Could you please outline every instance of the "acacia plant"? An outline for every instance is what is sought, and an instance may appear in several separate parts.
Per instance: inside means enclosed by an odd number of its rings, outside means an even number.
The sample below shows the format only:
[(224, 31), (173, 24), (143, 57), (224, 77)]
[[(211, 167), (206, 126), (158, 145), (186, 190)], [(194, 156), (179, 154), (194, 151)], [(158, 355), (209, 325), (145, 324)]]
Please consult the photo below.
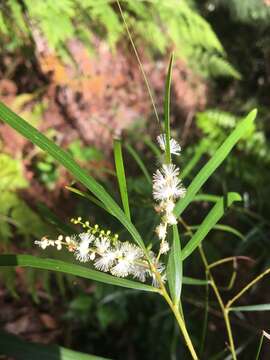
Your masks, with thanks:
[[(44, 237), (35, 242), (44, 250), (47, 246), (53, 246), (60, 250), (64, 247), (75, 255), (77, 260), (86, 263), (90, 262), (90, 266), (83, 266), (52, 259), (46, 259), (28, 255), (0, 255), (0, 266), (18, 266), (57, 271), (109, 284), (154, 293), (164, 298), (176, 319), (192, 358), (198, 359), (198, 353), (193, 344), (184, 317), (181, 301), (181, 290), (183, 284), (203, 285), (208, 284), (212, 287), (222, 311), (226, 325), (230, 349), (233, 359), (237, 357), (229, 316), (230, 311), (238, 311), (232, 305), (239, 297), (268, 272), (263, 273), (226, 304), (222, 300), (219, 290), (211, 273), (211, 268), (232, 259), (225, 259), (213, 264), (208, 263), (202, 247), (202, 242), (232, 204), (236, 201), (241, 201), (241, 195), (232, 192), (214, 199), (214, 205), (194, 234), (190, 227), (182, 218), (182, 213), (192, 202), (206, 181), (223, 161), (237, 142), (251, 127), (256, 116), (256, 109), (249, 113), (237, 126), (212, 157), (203, 167), (185, 190), (181, 182), (181, 174), (177, 166), (172, 162), (173, 156), (179, 156), (181, 148), (177, 141), (171, 138), (169, 118), (170, 108), (170, 88), (173, 57), (171, 57), (166, 81), (164, 107), (164, 130), (157, 139), (163, 154), (160, 160), (160, 165), (153, 177), (153, 205), (161, 219), (153, 238), (153, 245), (145, 247), (144, 234), (140, 234), (132, 220), (132, 212), (130, 208), (121, 143), (118, 138), (114, 143), (114, 152), (117, 176), (122, 203), (122, 208), (117, 203), (102, 186), (74, 161), (70, 154), (63, 150), (3, 104), (0, 104), (0, 118), (33, 143), (49, 154), (69, 171), (75, 179), (87, 188), (91, 194), (81, 193), (92, 200), (111, 216), (115, 217), (130, 234), (130, 238), (124, 241), (114, 234), (104, 225), (91, 224), (80, 217), (72, 220), (73, 223), (81, 225), (84, 231), (69, 235), (61, 234), (55, 239)], [(184, 277), (183, 272), (183, 264), (198, 247), (206, 270), (207, 281)], [(178, 223), (184, 225), (191, 238), (185, 246), (181, 247)], [(158, 248), (154, 239), (155, 235), (159, 240)], [(134, 277), (136, 281), (129, 279)]]
[[(146, 245), (144, 241), (145, 234), (140, 234), (132, 218), (123, 157), (121, 139), (115, 139), (114, 144), (115, 166), (122, 206), (117, 203), (102, 185), (77, 164), (69, 153), (63, 150), (2, 103), (0, 103), (0, 119), (5, 122), (64, 166), (76, 180), (86, 187), (91, 193), (84, 192), (69, 186), (70, 191), (76, 192), (93, 202), (119, 221), (129, 234), (129, 239), (122, 239), (107, 228), (105, 224), (91, 224), (87, 219), (87, 213), (70, 221), (81, 226), (83, 230), (73, 234), (58, 234), (54, 240), (45, 236), (34, 242), (42, 249), (52, 246), (60, 251), (64, 248), (74, 254), (75, 258), (87, 266), (28, 255), (6, 254), (0, 255), (0, 266), (7, 267), (21, 266), (54, 271), (78, 276), (107, 284), (153, 293), (164, 299), (176, 320), (192, 359), (196, 360), (204, 354), (195, 347), (185, 319), (182, 304), (182, 285), (200, 285), (211, 286), (219, 304), (226, 326), (229, 348), (233, 360), (238, 359), (229, 314), (233, 311), (261, 311), (270, 309), (269, 304), (236, 307), (232, 306), (240, 297), (262, 278), (270, 272), (269, 268), (253, 280), (225, 304), (222, 298), (219, 289), (212, 274), (212, 269), (227, 262), (236, 261), (234, 256), (209, 264), (201, 243), (216, 225), (230, 206), (235, 202), (241, 201), (241, 197), (238, 193), (230, 192), (222, 196), (214, 196), (210, 199), (215, 204), (193, 234), (193, 229), (182, 217), (184, 210), (193, 202), (207, 180), (226, 158), (234, 146), (253, 125), (257, 111), (253, 110), (243, 119), (238, 124), (212, 157), (202, 168), (186, 189), (182, 183), (180, 170), (173, 162), (175, 156), (179, 156), (181, 151), (179, 143), (170, 136), (170, 88), (172, 73), (173, 55), (169, 64), (165, 86), (164, 107), (164, 124), (159, 123), (162, 133), (156, 138), (163, 155), (158, 159), (159, 167), (154, 174), (152, 183), (153, 195), (153, 205), (160, 220), (153, 237), (152, 243)], [(29, 351), (34, 358), (58, 354), (61, 359), (102, 359), (95, 356), (78, 353), (62, 348), (46, 348), (34, 345), (31, 349), (11, 336), (1, 333), (0, 346), (9, 355), (21, 355), (20, 350)], [(206, 280), (185, 277), (183, 273), (183, 264), (197, 248), (205, 268)], [(181, 246), (179, 223), (184, 227), (190, 238), (185, 246)], [(129, 31), (124, 18), (126, 28), (142, 70), (152, 102), (153, 97)], [(267, 333), (263, 331), (256, 356), (258, 360), (264, 336), (268, 337)], [(148, 171), (141, 162), (141, 167), (149, 179)], [(155, 115), (159, 117), (154, 105)]]

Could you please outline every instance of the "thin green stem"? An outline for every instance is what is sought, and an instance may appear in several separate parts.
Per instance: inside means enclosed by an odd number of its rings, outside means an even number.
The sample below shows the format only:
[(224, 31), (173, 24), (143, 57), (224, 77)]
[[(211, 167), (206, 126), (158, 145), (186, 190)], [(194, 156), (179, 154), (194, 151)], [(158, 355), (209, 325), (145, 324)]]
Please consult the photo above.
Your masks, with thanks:
[(227, 309), (229, 310), (229, 309), (233, 303), (237, 300), (248, 290), (255, 284), (265, 276), (270, 273), (270, 268), (269, 268), (254, 279), (249, 283), (238, 293), (230, 300), (228, 302), (226, 306)]
[(116, 0), (120, 13), (121, 16), (124, 24), (130, 41), (140, 68), (142, 74), (148, 91), (149, 95), (154, 111), (156, 117), (158, 122), (160, 122), (159, 119), (158, 113), (156, 108), (154, 98), (146, 75), (138, 53), (135, 45), (130, 32), (128, 25), (121, 7), (119, 0)]
[(256, 356), (256, 359), (254, 360), (259, 360), (259, 358), (263, 342), (264, 336), (264, 332), (262, 332), (260, 339), (260, 340)]
[(223, 315), (227, 331), (230, 348), (231, 353), (233, 358), (233, 360), (237, 360), (234, 342), (232, 332), (231, 326), (228, 314), (228, 312), (224, 304), (217, 286), (215, 282), (214, 278), (211, 273), (205, 254), (201, 245), (200, 243), (199, 247), (199, 251), (203, 262), (205, 267), (206, 273), (208, 275), (210, 282), (219, 304)]
[(228, 262), (237, 260), (241, 260), (254, 261), (250, 258), (245, 256), (234, 256), (225, 258), (222, 259), (217, 261), (210, 264), (209, 265), (209, 269), (223, 264)]
[(187, 330), (184, 319), (183, 318), (180, 313), (178, 305), (173, 303), (162, 281), (160, 274), (157, 270), (155, 266), (151, 264), (152, 271), (155, 275), (158, 281), (160, 288), (160, 292), (168, 304), (172, 311), (178, 324), (184, 338), (186, 344), (189, 350), (193, 360), (199, 360), (199, 359), (194, 348), (190, 337)]

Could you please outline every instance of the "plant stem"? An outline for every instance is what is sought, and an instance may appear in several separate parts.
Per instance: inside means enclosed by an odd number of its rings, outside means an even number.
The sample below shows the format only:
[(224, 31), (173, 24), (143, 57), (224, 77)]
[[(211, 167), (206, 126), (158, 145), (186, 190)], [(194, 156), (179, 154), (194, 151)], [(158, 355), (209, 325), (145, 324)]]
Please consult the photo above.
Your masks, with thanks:
[(234, 342), (232, 334), (232, 331), (227, 309), (224, 304), (217, 286), (214, 279), (213, 275), (211, 273), (205, 254), (201, 245), (201, 243), (199, 246), (199, 250), (202, 260), (204, 264), (206, 273), (210, 281), (210, 283), (212, 287), (217, 299), (220, 306), (221, 310), (222, 311), (225, 323), (229, 341), (231, 354), (232, 354), (233, 360), (237, 360)]
[(180, 313), (178, 304), (174, 304), (169, 295), (162, 281), (161, 277), (159, 273), (156, 269), (155, 265), (151, 263), (152, 272), (154, 272), (157, 279), (159, 283), (160, 289), (160, 293), (164, 298), (168, 304), (172, 311), (175, 317), (183, 336), (186, 344), (189, 350), (193, 360), (199, 360), (199, 359), (194, 348), (190, 337), (187, 330), (184, 319), (183, 318)]
[(180, 329), (182, 333), (186, 344), (189, 350), (193, 360), (198, 360), (198, 357), (194, 348), (183, 319), (180, 313), (179, 309), (177, 305), (173, 304), (165, 288), (165, 293), (162, 289), (162, 294), (165, 299), (173, 312)]
[(238, 299), (250, 288), (256, 283), (269, 273), (270, 273), (270, 268), (268, 269), (262, 273), (249, 283), (236, 295), (227, 303), (226, 307), (229, 311), (229, 309), (234, 302)]
[[(221, 309), (224, 319), (229, 341), (230, 349), (232, 356), (233, 360), (237, 360), (237, 358), (235, 348), (230, 321), (228, 314), (228, 312), (229, 312), (227, 308), (224, 304), (217, 286), (216, 284), (213, 276), (210, 269), (210, 265), (209, 265), (203, 249), (201, 243), (198, 247), (201, 258), (205, 268), (206, 275), (209, 279), (211, 285)], [(188, 233), (189, 233), (192, 237), (193, 233), (189, 225), (181, 218), (180, 217), (180, 221), (186, 229)]]

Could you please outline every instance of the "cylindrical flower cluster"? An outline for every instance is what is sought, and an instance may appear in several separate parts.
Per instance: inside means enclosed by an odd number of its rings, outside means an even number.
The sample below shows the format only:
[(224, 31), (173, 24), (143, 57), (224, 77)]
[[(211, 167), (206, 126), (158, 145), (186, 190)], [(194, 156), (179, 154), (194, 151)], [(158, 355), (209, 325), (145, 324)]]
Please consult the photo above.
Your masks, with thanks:
[[(57, 240), (52, 240), (45, 237), (40, 240), (35, 241), (35, 244), (39, 245), (43, 250), (50, 246), (56, 247), (58, 251), (65, 247), (75, 255), (76, 259), (82, 262), (86, 262), (91, 261), (94, 267), (99, 270), (104, 272), (108, 272), (117, 277), (124, 277), (131, 276), (143, 282), (148, 278), (152, 278), (152, 282), (154, 286), (159, 286), (156, 280), (156, 276), (152, 271), (149, 262), (141, 248), (127, 241), (123, 242), (119, 241), (117, 234), (112, 236), (110, 231), (100, 230), (97, 224), (92, 228), (88, 222), (83, 223), (79, 217), (77, 220), (72, 219), (75, 224), (81, 223), (87, 231), (77, 235), (67, 236), (59, 235)], [(153, 252), (148, 252), (152, 263), (160, 274), (162, 280), (165, 282), (164, 267), (157, 259)]]
[[(173, 213), (176, 200), (185, 196), (186, 190), (183, 186), (180, 177), (180, 169), (175, 165), (171, 163), (169, 164), (162, 164), (161, 168), (156, 171), (153, 176), (153, 197), (158, 203), (155, 208), (157, 212), (162, 214), (161, 222), (156, 228), (157, 237), (161, 240), (159, 255), (163, 254), (169, 251), (169, 245), (166, 240), (167, 230), (167, 226), (178, 223)], [(176, 155), (180, 155), (181, 148), (175, 139), (170, 139), (170, 153)], [(165, 140), (166, 142), (165, 134), (162, 134), (157, 137), (157, 140), (161, 150), (165, 151)]]

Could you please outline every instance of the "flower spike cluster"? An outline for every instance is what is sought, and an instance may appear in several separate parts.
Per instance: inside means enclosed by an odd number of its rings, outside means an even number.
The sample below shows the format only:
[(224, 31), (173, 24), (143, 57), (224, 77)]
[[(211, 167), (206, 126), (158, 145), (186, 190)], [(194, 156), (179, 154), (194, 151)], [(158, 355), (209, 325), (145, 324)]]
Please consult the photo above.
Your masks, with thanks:
[[(79, 218), (70, 220), (75, 224), (81, 224), (85, 231), (77, 235), (67, 236), (59, 235), (56, 241), (44, 237), (40, 240), (36, 240), (34, 243), (44, 249), (50, 246), (56, 247), (57, 250), (61, 250), (63, 246), (69, 251), (73, 253), (76, 259), (81, 262), (92, 262), (93, 266), (97, 269), (104, 272), (108, 272), (117, 277), (124, 277), (131, 276), (145, 283), (147, 278), (151, 278), (154, 286), (159, 286), (155, 275), (152, 271), (149, 262), (141, 248), (127, 241), (123, 242), (119, 241), (117, 234), (112, 235), (110, 231), (101, 230), (98, 225), (91, 227), (88, 221), (84, 222)], [(160, 274), (160, 278), (165, 282), (164, 267), (157, 259), (154, 253), (150, 251), (149, 255), (152, 263)]]
[[(175, 165), (171, 163), (169, 164), (162, 164), (161, 168), (156, 171), (153, 176), (153, 197), (155, 201), (157, 201), (156, 211), (162, 214), (161, 222), (156, 228), (157, 235), (160, 240), (160, 248), (158, 258), (162, 254), (169, 252), (169, 245), (166, 240), (167, 230), (168, 226), (178, 223), (173, 213), (176, 200), (185, 196), (186, 190), (183, 186), (180, 177), (180, 169)], [(181, 148), (177, 141), (173, 139), (170, 139), (170, 153), (176, 155), (180, 155)], [(166, 139), (165, 134), (161, 134), (156, 138), (161, 150), (165, 151), (166, 146), (165, 145)]]

